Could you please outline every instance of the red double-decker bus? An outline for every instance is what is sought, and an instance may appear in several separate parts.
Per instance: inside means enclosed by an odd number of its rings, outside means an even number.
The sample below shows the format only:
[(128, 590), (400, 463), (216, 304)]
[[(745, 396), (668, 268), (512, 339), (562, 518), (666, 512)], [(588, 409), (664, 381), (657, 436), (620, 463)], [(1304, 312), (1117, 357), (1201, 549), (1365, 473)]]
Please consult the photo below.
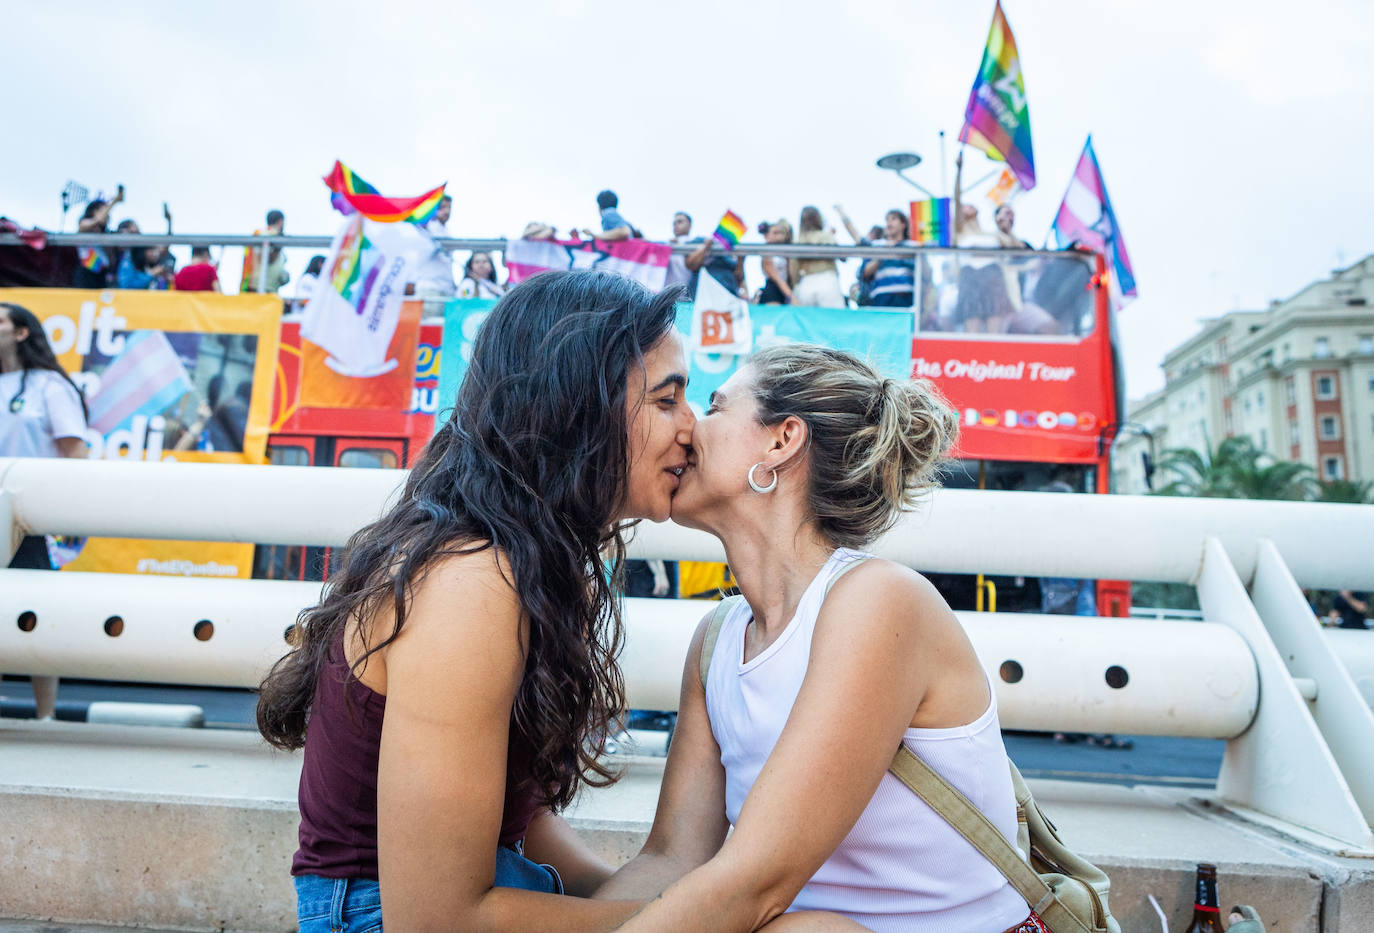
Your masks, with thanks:
[[(946, 487), (1098, 494), (1110, 493), (1109, 453), (1122, 413), (1121, 369), (1102, 257), (1090, 253), (1007, 250), (953, 249), (923, 251), (917, 260), (918, 292), (911, 375), (933, 381), (960, 414), (961, 430), (956, 463), (943, 479)], [(1076, 582), (1091, 598), (1076, 599), (1076, 611), (1114, 616), (1129, 616), (1130, 584), (1119, 581), (1041, 581), (1034, 578), (938, 575), (935, 581), (956, 608), (1039, 612)]]
[[(943, 477), (946, 487), (1098, 494), (1109, 493), (1109, 456), (1122, 408), (1120, 366), (1102, 259), (1092, 253), (965, 249), (923, 249), (915, 259), (919, 285), (914, 316), (911, 375), (932, 380), (960, 414), (961, 432), (956, 461)], [(273, 464), (391, 468), (408, 467), (432, 434), (443, 323), (437, 318), (422, 322), (411, 403), (406, 410), (313, 408), (299, 406), (299, 326), (289, 320), (283, 324), (280, 362), (268, 456)], [(1130, 585), (1120, 581), (1042, 581), (1035, 578), (933, 574), (932, 578), (955, 608), (1040, 612), (1074, 584), (1082, 591), (1076, 605), (1053, 610), (1128, 616)], [(255, 557), (254, 576), (317, 580), (328, 573), (329, 549), (263, 545)]]
[[(415, 364), (415, 377), (409, 405), (404, 409), (313, 407), (301, 404), (299, 356), (302, 352), (299, 321), (283, 320), (267, 454), (269, 464), (280, 465), (394, 469), (410, 467), (433, 433), (437, 402), (442, 318), (421, 320)], [(259, 544), (254, 554), (253, 577), (276, 579), (321, 579), (328, 575), (331, 548)]]

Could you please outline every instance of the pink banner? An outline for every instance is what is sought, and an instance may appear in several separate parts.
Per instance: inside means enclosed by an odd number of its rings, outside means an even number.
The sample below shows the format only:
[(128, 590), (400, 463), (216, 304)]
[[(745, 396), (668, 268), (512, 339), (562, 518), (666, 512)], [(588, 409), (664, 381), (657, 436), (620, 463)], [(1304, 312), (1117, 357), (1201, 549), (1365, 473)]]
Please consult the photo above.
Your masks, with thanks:
[(636, 239), (611, 243), (600, 241), (561, 241), (538, 239), (521, 239), (509, 241), (504, 256), (504, 262), (509, 272), (509, 283), (515, 284), (532, 275), (549, 270), (596, 269), (626, 276), (655, 291), (664, 288), (671, 249), (669, 245)]

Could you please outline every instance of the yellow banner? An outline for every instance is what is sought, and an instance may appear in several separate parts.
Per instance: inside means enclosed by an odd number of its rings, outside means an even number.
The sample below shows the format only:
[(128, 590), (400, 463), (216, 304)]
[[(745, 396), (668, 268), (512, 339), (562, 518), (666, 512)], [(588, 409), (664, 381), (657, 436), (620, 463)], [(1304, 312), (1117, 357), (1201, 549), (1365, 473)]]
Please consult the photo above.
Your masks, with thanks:
[[(222, 295), (210, 292), (48, 289), (0, 289), (0, 299), (30, 309), (41, 321), (60, 362), (82, 390), (90, 410), (87, 438), (91, 457), (115, 460), (244, 463), (264, 463), (280, 334), (281, 299), (270, 295)], [(183, 576), (251, 576), (252, 544), (90, 538), (77, 547), (57, 548), (63, 570), (167, 574)]]

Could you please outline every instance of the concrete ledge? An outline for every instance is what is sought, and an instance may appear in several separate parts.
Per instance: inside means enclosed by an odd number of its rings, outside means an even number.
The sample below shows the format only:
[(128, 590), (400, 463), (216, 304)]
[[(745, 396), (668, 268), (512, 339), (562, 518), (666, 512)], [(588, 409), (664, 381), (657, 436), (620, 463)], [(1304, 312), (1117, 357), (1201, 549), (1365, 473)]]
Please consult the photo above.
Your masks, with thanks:
[[(0, 723), (0, 918), (200, 931), (279, 931), (293, 928), (294, 906), (288, 870), (296, 844), (298, 756), (274, 752), (249, 733), (47, 723)], [(1269, 930), (1321, 933), (1364, 933), (1374, 927), (1374, 860), (1338, 858), (1202, 805), (1191, 791), (1042, 780), (1030, 782), (1038, 798), (1072, 846), (1107, 869), (1113, 878), (1112, 906), (1125, 931), (1156, 931), (1159, 925), (1145, 895), (1158, 897), (1174, 930), (1183, 930), (1191, 910), (1193, 867), (1201, 860), (1217, 862), (1223, 904), (1252, 903), (1263, 913)], [(632, 759), (628, 775), (612, 788), (586, 793), (568, 816), (601, 855), (617, 863), (636, 853), (652, 820), (664, 760)]]

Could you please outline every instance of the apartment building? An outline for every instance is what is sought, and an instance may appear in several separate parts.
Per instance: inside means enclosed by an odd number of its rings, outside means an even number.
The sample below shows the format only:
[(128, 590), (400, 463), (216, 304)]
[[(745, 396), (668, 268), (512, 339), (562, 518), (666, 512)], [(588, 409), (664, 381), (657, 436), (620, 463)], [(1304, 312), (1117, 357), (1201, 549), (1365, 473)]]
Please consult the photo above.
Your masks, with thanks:
[(1308, 463), (1322, 479), (1374, 480), (1374, 259), (1372, 255), (1260, 311), (1236, 311), (1203, 321), (1201, 330), (1164, 357), (1165, 388), (1128, 404), (1129, 426), (1115, 444), (1113, 459), (1114, 490), (1125, 494), (1148, 491), (1141, 453), (1181, 447), (1205, 450), (1227, 437), (1248, 435), (1257, 446), (1279, 460)]

